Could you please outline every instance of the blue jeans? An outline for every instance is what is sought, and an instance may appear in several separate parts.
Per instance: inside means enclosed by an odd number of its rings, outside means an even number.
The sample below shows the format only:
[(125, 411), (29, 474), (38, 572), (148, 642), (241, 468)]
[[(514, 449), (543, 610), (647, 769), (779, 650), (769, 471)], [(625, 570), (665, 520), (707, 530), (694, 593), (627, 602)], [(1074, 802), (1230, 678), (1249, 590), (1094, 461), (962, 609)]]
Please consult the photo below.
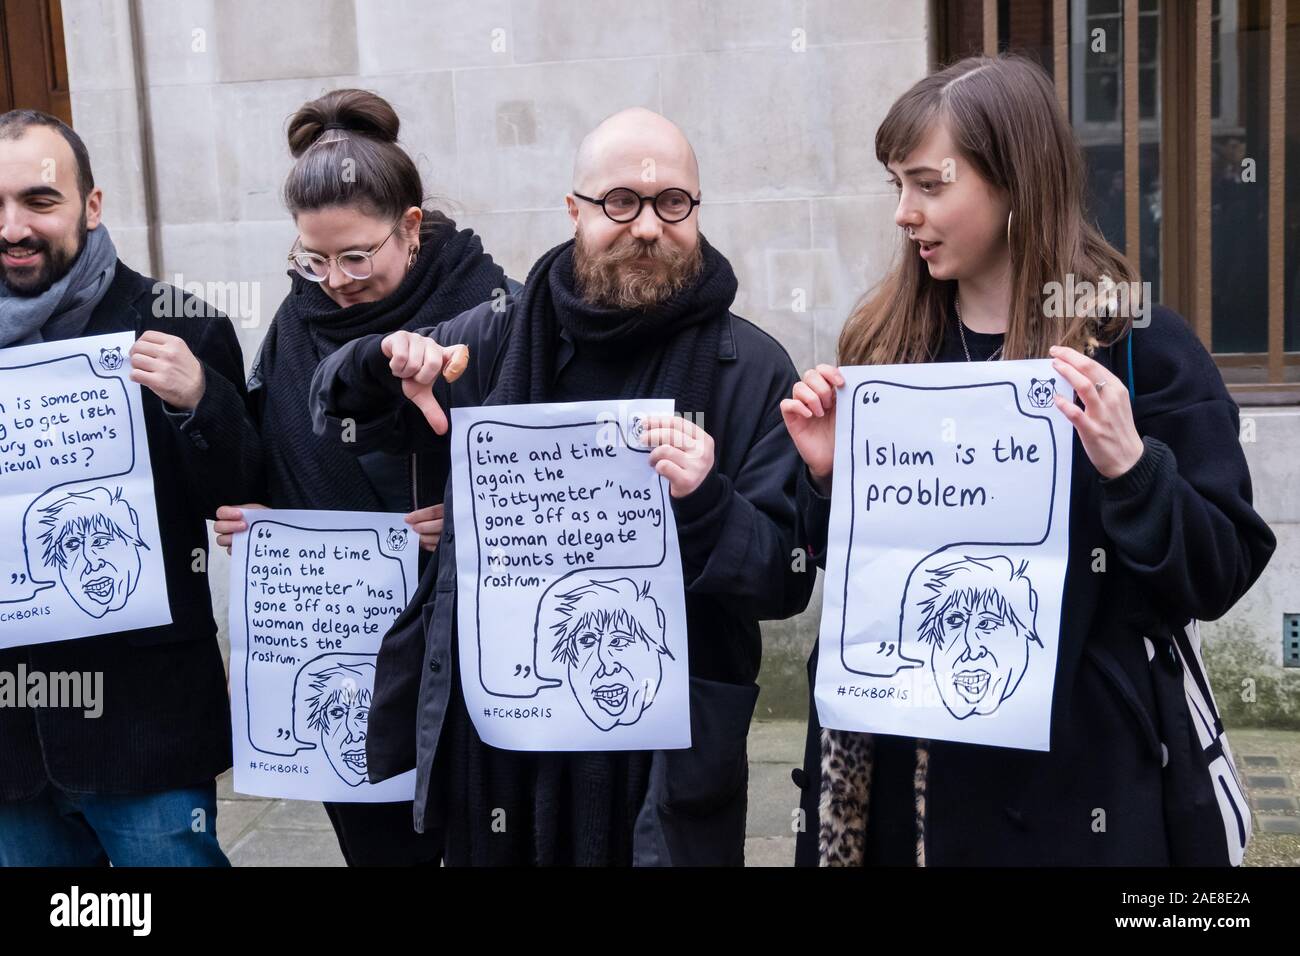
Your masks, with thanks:
[(230, 866), (216, 838), (216, 782), (201, 787), (131, 795), (69, 793), (50, 785), (35, 799), (18, 803), (0, 803), (0, 866), (109, 866)]

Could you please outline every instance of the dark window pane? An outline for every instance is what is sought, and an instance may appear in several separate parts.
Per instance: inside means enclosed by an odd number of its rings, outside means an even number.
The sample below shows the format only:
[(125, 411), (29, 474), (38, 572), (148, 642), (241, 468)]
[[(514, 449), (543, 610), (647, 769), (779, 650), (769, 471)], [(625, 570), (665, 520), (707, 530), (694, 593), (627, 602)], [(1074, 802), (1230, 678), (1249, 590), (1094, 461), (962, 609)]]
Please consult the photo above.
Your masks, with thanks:
[(1158, 100), (1157, 73), (1154, 69), (1144, 69), (1139, 71), (1139, 114), (1142, 120), (1151, 120), (1157, 117)]
[(1159, 32), (1157, 27), (1159, 18), (1148, 16), (1139, 17), (1139, 62), (1144, 65), (1154, 63), (1158, 56)]
[(1213, 92), (1218, 106), (1211, 129), (1211, 243), (1213, 350), (1217, 352), (1266, 352), (1267, 344), (1268, 257), (1262, 252), (1267, 249), (1268, 61), (1267, 5), (1255, 0), (1225, 0), (1221, 3), (1219, 81)]
[(1139, 70), (1139, 214), (1140, 248), (1138, 255), (1130, 254), (1130, 259), (1139, 269), (1141, 279), (1150, 283), (1151, 294), (1157, 302), (1161, 297), (1161, 228), (1163, 215), (1161, 177), (1162, 128), (1159, 95), (1160, 63), (1159, 59), (1161, 20), (1155, 16), (1142, 16), (1139, 21), (1139, 48), (1144, 51)]
[[(1084, 153), (1086, 182), (1085, 210), (1111, 245), (1123, 250), (1125, 236), (1125, 201), (1120, 98), (1122, 41), (1122, 22), (1115, 16), (1096, 17), (1097, 12), (1118, 11), (1118, 3), (1103, 3), (1098, 0), (1072, 0), (1070, 27), (1070, 86), (1072, 93), (1072, 122)], [(1099, 39), (1105, 44), (1104, 52), (1097, 49)]]
[(1090, 122), (1117, 122), (1119, 118), (1118, 106), (1119, 102), (1117, 77), (1110, 73), (1088, 73), (1085, 77), (1085, 118)]
[(1122, 18), (1107, 18), (1090, 21), (1087, 47), (1090, 57), (1089, 67), (1103, 67), (1117, 70), (1122, 68)]

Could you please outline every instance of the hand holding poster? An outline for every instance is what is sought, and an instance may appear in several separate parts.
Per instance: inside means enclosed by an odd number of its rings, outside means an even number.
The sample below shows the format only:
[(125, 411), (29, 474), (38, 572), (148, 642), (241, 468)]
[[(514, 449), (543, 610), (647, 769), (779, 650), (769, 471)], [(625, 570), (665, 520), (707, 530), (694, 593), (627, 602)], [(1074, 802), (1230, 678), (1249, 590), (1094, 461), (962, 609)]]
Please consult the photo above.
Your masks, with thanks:
[(690, 745), (687, 640), (680, 554), (667, 484), (648, 463), (649, 448), (640, 441), (640, 423), (647, 414), (672, 414), (671, 400), (647, 400), (628, 405), (599, 402), (452, 409), (452, 469), (462, 686), (469, 712), (483, 741), (504, 749), (543, 751), (683, 748)]
[(951, 363), (842, 369), (846, 382), (837, 399), (835, 466), (816, 692), (820, 722), (830, 728), (1047, 750), (1067, 549), (1072, 428), (1052, 402), (1057, 389), (1050, 360), (985, 363)]
[(128, 354), (135, 337), (129, 332), (10, 348), (0, 352), (0, 539), (7, 543), (0, 551), (0, 647), (11, 647), (163, 625), (171, 622), (154, 497), (153, 481), (139, 385), (131, 381)]
[(416, 583), (418, 538), (403, 525), (401, 514), (282, 510), (256, 510), (247, 512), (248, 530), (233, 538), (230, 585), (231, 690), (235, 791), (262, 796), (342, 802), (392, 802), (412, 799), (415, 771), (375, 784), (369, 783), (366, 744), (377, 654), (384, 634), (407, 605)]

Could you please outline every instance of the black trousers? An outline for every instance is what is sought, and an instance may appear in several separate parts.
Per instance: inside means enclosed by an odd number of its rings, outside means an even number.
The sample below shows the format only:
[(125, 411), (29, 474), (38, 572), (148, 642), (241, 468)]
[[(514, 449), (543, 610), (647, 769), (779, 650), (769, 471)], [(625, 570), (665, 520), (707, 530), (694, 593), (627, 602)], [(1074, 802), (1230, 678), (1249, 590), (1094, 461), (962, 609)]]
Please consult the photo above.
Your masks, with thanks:
[(323, 803), (333, 827), (347, 866), (439, 866), (442, 858), (441, 832), (431, 830), (421, 834), (413, 830), (413, 802), (408, 801), (396, 803)]

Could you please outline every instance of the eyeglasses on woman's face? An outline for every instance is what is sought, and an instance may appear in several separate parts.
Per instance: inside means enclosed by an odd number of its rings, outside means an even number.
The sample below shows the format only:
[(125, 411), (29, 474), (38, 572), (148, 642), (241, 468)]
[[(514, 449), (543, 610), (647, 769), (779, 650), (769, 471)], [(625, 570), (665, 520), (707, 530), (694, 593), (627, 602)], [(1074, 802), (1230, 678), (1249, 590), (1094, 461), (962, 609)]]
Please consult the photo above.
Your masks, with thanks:
[(336, 262), (345, 276), (358, 281), (370, 278), (373, 273), (373, 258), (383, 247), (401, 224), (403, 219), (399, 218), (387, 235), (377, 246), (369, 250), (349, 250), (332, 257), (328, 257), (301, 249), (301, 237), (297, 238), (287, 259), (304, 279), (318, 283), (324, 282), (329, 276), (331, 262)]

